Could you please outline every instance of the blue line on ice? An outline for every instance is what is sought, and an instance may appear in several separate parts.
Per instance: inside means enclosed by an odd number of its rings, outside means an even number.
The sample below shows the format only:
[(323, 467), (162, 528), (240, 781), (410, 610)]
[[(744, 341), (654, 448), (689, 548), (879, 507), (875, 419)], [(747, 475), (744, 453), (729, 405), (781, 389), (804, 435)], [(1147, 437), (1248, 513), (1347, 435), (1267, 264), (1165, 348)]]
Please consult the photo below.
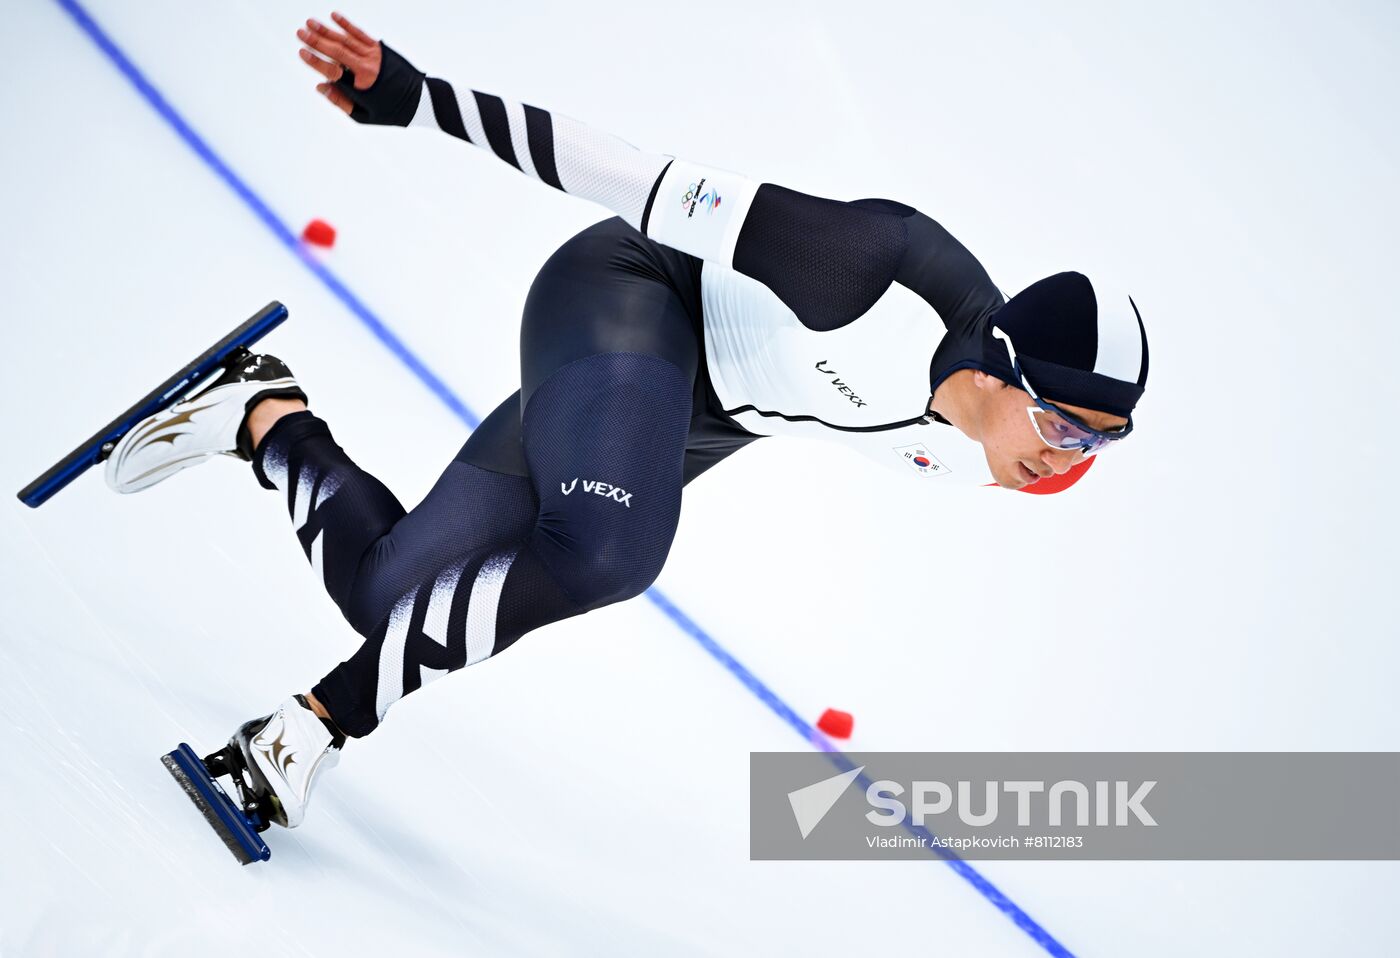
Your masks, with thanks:
[[(343, 282), (308, 252), (305, 246), (288, 227), (181, 116), (76, 0), (56, 0), (156, 111), (219, 178), (223, 180), (285, 246), (341, 300), (351, 312), (471, 429), (476, 429), (481, 419), (391, 331)], [(844, 755), (660, 591), (653, 587), (645, 595), (664, 613), (801, 736), (831, 757), (833, 764), (844, 770), (854, 767)], [(968, 863), (947, 852), (939, 857), (1050, 954), (1063, 958), (1074, 958), (1066, 948)], [(920, 826), (908, 826), (917, 835), (929, 835)]]

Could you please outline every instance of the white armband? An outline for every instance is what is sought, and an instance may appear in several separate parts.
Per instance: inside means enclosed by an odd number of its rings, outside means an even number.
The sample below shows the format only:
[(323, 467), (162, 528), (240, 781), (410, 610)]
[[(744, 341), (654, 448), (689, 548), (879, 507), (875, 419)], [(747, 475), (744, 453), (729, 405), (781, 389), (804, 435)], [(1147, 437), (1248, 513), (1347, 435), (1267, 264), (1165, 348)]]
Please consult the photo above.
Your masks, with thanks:
[(645, 234), (662, 244), (711, 262), (730, 267), (740, 230), (760, 184), (736, 173), (677, 159), (663, 173), (646, 224)]

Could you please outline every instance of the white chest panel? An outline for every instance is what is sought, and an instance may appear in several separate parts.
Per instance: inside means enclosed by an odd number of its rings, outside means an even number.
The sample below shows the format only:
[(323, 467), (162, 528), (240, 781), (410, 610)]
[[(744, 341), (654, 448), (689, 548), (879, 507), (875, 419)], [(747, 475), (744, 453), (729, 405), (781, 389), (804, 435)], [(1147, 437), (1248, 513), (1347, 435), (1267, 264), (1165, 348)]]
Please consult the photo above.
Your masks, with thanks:
[(745, 429), (756, 434), (817, 438), (850, 446), (888, 467), (920, 479), (980, 484), (992, 481), (980, 446), (955, 428), (928, 420), (888, 429), (853, 431), (848, 427), (878, 427), (922, 417), (930, 400), (929, 371), (931, 359), (944, 333), (943, 324), (927, 301), (895, 282), (863, 316), (837, 330), (822, 332), (808, 329), (766, 285), (735, 271), (706, 261), (701, 286), (707, 363), (715, 392), (726, 411)]

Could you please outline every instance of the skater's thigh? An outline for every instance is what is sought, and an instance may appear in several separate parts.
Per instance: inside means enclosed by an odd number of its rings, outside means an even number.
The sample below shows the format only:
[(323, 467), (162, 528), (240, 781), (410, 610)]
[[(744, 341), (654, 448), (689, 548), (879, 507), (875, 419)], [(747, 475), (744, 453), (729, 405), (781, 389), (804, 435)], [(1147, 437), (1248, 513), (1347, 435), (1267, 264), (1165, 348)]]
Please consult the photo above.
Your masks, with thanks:
[(528, 541), (579, 604), (591, 607), (641, 592), (659, 572), (678, 523), (686, 439), (699, 360), (699, 340), (693, 319), (646, 249), (620, 220), (609, 220), (586, 229), (565, 244), (542, 267), (528, 295), (522, 322), (522, 389), (504, 400), (476, 429), (425, 500), (366, 554), (360, 580), (367, 583), (365, 604), (381, 610), (398, 599), (404, 588), (434, 575), (448, 557), (492, 545)]
[(537, 388), (526, 405), (522, 424), (523, 448), (540, 506), (533, 546), (561, 586), (581, 604), (590, 607), (640, 594), (659, 574), (675, 534), (681, 506), (686, 437), (691, 416), (691, 383), (685, 372), (670, 361), (646, 353), (610, 352), (583, 357), (558, 368)]

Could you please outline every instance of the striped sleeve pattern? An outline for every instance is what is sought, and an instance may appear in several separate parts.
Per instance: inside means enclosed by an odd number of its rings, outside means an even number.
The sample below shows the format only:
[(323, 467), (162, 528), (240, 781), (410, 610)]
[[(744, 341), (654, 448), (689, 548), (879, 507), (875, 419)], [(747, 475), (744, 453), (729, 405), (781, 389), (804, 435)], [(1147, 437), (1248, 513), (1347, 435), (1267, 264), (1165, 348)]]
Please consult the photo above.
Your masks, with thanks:
[(465, 141), (487, 149), (518, 170), (564, 192), (597, 202), (611, 209), (639, 231), (643, 231), (649, 199), (672, 157), (640, 151), (621, 139), (561, 115), (476, 90), (466, 90), (460, 95), (448, 81), (429, 76), (410, 126), (437, 128)]

